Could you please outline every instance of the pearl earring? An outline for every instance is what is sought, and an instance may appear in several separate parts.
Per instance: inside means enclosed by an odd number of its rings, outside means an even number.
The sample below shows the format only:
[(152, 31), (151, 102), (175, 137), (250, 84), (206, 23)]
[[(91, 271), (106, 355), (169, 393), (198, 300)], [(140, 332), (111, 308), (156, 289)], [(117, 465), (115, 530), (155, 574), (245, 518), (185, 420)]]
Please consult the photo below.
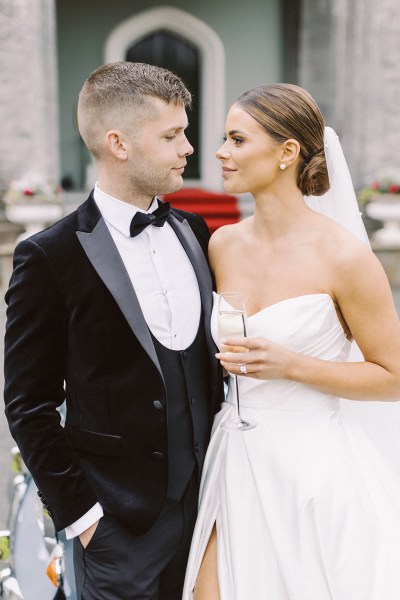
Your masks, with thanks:
[(282, 171), (286, 169), (286, 165), (283, 163), (282, 162), (279, 166), (280, 170), (282, 170)]

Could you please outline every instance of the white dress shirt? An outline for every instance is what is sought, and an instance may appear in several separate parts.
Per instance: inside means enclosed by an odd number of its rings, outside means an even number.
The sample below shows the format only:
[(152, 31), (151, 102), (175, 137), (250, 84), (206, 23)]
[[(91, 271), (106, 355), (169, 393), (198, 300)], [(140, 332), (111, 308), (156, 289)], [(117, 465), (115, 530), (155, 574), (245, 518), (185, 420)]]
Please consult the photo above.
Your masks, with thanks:
[[(196, 336), (199, 325), (201, 310), (201, 303), (198, 283), (189, 258), (170, 225), (166, 222), (163, 227), (148, 226), (134, 238), (130, 238), (130, 223), (136, 211), (153, 212), (157, 207), (157, 198), (154, 199), (148, 211), (144, 211), (110, 196), (100, 190), (96, 184), (94, 192), (94, 199), (104, 219), (129, 275), (145, 319), (153, 335), (165, 346), (174, 350), (181, 350), (190, 346)], [(65, 530), (67, 539), (77, 536), (103, 516), (103, 508), (98, 503)]]

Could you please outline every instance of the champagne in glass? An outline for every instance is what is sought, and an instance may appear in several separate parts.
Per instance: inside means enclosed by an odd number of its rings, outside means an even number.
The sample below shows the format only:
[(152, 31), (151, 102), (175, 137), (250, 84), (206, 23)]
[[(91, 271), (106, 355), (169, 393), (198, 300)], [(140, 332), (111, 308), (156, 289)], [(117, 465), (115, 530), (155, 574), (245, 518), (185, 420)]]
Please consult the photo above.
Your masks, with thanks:
[(230, 337), (241, 337), (246, 336), (245, 314), (241, 311), (228, 310), (224, 310), (220, 309), (218, 312), (218, 323), (219, 339)]
[[(231, 293), (224, 293), (219, 295), (218, 310), (218, 332), (219, 340), (229, 337), (246, 337), (246, 313), (244, 304), (240, 293), (233, 292)], [(237, 430), (245, 430), (254, 428), (256, 425), (255, 421), (245, 420), (241, 419), (240, 410), (239, 392), (237, 375), (233, 375), (233, 379), (236, 398), (235, 409), (235, 418), (224, 423), (220, 426), (228, 431)]]

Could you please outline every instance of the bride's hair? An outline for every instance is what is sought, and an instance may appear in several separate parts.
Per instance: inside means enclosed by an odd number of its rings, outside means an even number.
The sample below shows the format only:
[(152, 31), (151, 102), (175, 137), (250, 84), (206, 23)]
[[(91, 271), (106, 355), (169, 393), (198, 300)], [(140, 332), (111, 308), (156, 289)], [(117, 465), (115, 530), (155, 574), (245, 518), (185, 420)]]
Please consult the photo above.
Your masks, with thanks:
[(300, 145), (300, 161), (297, 176), (297, 185), (304, 195), (320, 196), (329, 190), (329, 181), (324, 149), (324, 119), (318, 106), (309, 93), (301, 87), (290, 84), (270, 84), (251, 89), (243, 94), (237, 99), (236, 103), (259, 123), (272, 138), (281, 143), (289, 139), (296, 139)]

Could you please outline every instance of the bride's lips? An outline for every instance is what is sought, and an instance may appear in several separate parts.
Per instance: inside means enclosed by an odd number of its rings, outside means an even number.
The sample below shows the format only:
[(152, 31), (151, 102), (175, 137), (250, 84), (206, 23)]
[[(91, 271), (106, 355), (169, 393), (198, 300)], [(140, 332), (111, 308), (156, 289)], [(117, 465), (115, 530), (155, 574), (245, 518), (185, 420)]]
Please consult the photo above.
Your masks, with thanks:
[(223, 177), (229, 175), (229, 174), (237, 171), (237, 169), (231, 169), (226, 167), (222, 167), (222, 175)]

